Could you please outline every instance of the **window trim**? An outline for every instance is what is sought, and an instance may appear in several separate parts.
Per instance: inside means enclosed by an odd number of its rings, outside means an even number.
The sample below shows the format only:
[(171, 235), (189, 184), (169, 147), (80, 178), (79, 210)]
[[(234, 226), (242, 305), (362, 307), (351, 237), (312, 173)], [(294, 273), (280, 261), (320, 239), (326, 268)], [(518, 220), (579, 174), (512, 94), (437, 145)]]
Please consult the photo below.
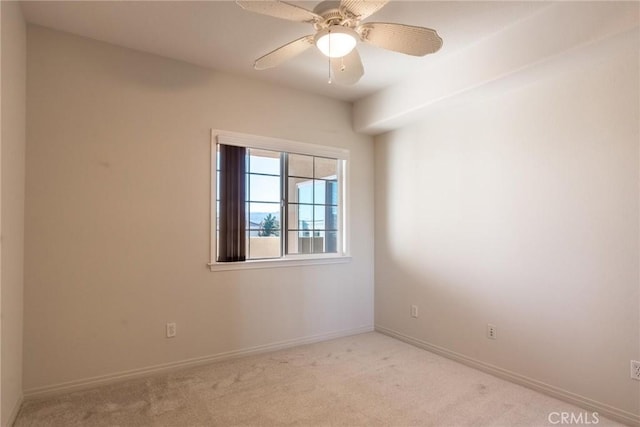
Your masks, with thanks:
[[(345, 149), (293, 141), (276, 138), (211, 129), (210, 196), (210, 259), (207, 264), (211, 271), (220, 271), (312, 265), (346, 263), (351, 261), (349, 244), (350, 240), (349, 201), (349, 194), (347, 190), (349, 179), (349, 151)], [(339, 173), (342, 177), (339, 188), (339, 242), (340, 252), (336, 253), (283, 255), (279, 258), (260, 259), (237, 262), (217, 262), (216, 257), (217, 238), (216, 231), (217, 212), (216, 199), (217, 179), (216, 175), (217, 153), (217, 147), (218, 143), (243, 147), (331, 158), (341, 160)], [(286, 239), (286, 230), (281, 230), (281, 236)]]

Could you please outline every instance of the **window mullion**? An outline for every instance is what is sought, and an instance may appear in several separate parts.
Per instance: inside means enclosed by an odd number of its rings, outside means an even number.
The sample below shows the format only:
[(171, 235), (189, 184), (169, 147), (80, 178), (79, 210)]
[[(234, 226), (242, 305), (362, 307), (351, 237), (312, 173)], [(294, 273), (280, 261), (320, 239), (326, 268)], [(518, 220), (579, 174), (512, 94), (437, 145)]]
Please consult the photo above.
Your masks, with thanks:
[(281, 234), (282, 238), (281, 245), (282, 257), (286, 257), (288, 253), (288, 225), (289, 221), (288, 214), (289, 211), (288, 206), (289, 195), (288, 194), (288, 154), (282, 151), (281, 156), (281, 216), (282, 220), (281, 229)]
[(337, 230), (337, 252), (342, 255), (344, 255), (346, 249), (344, 232), (346, 232), (345, 222), (347, 206), (346, 203), (345, 190), (346, 173), (344, 161), (340, 160), (337, 166), (337, 198), (336, 202), (338, 206)]
[(247, 147), (247, 152), (245, 160), (246, 164), (246, 185), (245, 208), (246, 214), (245, 219), (244, 228), (248, 230), (246, 231), (247, 251), (247, 259), (251, 259), (251, 233), (250, 228), (247, 223), (246, 218), (250, 218), (251, 214), (251, 206), (250, 202), (251, 198), (251, 181), (250, 177), (251, 165), (251, 149)]

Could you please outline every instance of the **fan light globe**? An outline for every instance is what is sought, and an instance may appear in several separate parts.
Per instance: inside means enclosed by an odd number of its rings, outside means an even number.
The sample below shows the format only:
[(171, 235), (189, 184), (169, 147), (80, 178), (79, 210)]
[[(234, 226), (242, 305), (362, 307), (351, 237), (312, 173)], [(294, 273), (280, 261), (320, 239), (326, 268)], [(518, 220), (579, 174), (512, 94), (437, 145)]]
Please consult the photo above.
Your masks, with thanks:
[(331, 58), (339, 58), (345, 56), (351, 52), (356, 45), (358, 35), (354, 30), (340, 25), (334, 25), (318, 32), (315, 37), (315, 43), (318, 49), (325, 55)]

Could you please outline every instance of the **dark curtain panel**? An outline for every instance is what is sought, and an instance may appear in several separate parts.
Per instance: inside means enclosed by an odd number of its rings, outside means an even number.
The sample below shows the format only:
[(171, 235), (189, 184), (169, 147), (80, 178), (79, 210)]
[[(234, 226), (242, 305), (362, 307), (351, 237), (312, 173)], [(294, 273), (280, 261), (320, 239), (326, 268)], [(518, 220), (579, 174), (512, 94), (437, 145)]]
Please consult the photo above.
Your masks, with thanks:
[(246, 255), (245, 221), (246, 215), (245, 211), (246, 165), (246, 148), (220, 144), (219, 148), (220, 168), (220, 181), (219, 185), (220, 191), (220, 200), (218, 250), (218, 262), (226, 262), (245, 261)]

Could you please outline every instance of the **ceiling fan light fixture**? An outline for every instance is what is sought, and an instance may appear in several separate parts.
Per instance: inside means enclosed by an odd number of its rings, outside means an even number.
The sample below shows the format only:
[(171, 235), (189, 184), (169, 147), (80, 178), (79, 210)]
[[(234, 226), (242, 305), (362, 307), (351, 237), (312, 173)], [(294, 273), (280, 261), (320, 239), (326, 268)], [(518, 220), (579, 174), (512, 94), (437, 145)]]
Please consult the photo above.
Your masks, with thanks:
[(333, 58), (339, 58), (347, 55), (354, 49), (357, 43), (358, 35), (353, 29), (339, 25), (334, 25), (319, 31), (315, 36), (315, 43), (318, 49), (326, 56)]

